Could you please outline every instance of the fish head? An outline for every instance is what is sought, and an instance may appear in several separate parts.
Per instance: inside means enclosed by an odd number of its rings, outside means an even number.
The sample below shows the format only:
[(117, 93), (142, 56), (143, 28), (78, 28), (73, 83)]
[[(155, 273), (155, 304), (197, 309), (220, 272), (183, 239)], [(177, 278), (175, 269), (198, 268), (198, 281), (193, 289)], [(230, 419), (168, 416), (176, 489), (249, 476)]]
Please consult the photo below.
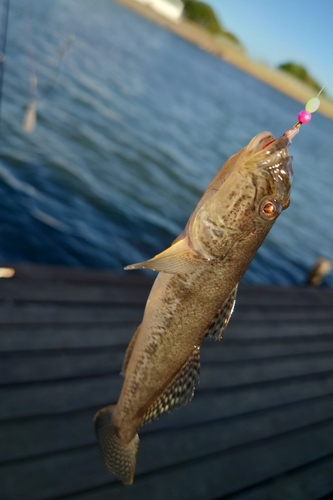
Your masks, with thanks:
[(292, 161), (288, 148), (291, 142), (290, 138), (286, 134), (276, 139), (270, 132), (264, 132), (254, 137), (243, 151), (244, 158), (240, 158), (239, 165), (239, 174), (249, 179), (255, 188), (255, 196), (253, 199), (253, 209), (258, 211), (259, 216), (263, 219), (272, 222), (279, 216), (281, 212), (289, 206), (290, 202), (290, 193), (293, 176)]
[(282, 211), (288, 207), (290, 202), (290, 192), (293, 175), (292, 164), (292, 158), (289, 154), (288, 147), (292, 141), (286, 134), (276, 140), (270, 132), (262, 132), (253, 138), (248, 145), (228, 160), (207, 189), (188, 223), (187, 232), (192, 245), (196, 251), (209, 260), (224, 257), (236, 243), (245, 238), (257, 239), (259, 246)]

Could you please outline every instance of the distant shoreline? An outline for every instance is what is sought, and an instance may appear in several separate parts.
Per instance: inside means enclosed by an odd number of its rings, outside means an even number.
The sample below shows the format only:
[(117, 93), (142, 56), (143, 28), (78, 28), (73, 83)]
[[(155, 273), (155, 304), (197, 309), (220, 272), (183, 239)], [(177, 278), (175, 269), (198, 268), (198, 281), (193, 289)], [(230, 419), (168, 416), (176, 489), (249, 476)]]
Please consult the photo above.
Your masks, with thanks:
[[(248, 57), (227, 45), (217, 41), (209, 33), (199, 26), (187, 20), (182, 20), (178, 23), (168, 20), (147, 6), (139, 3), (134, 0), (112, 0), (117, 3), (132, 10), (151, 21), (156, 23), (197, 46), (203, 50), (223, 59), (226, 62), (249, 74), (279, 91), (298, 101), (304, 105), (309, 98), (316, 96), (316, 91), (286, 73), (282, 71), (271, 69), (262, 64), (251, 61)], [(321, 96), (321, 106), (317, 112), (333, 120), (333, 103)]]

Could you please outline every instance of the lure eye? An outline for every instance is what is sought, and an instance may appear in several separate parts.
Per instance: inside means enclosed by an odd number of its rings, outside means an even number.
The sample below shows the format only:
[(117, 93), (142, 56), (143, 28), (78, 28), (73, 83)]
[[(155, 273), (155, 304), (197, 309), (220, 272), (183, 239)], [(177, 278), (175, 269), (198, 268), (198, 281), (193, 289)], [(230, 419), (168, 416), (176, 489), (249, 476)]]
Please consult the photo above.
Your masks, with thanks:
[(270, 197), (268, 197), (263, 199), (260, 205), (259, 210), (259, 215), (265, 220), (271, 221), (277, 218), (280, 214), (283, 208), (281, 204), (274, 198)]

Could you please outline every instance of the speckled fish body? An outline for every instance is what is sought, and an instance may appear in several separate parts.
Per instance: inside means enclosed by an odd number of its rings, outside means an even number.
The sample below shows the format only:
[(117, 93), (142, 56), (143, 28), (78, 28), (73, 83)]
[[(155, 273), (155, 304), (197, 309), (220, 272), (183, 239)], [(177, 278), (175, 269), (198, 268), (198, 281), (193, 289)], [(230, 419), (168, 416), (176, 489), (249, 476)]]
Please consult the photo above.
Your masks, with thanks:
[(137, 432), (140, 427), (158, 418), (162, 414), (187, 403), (191, 398), (198, 382), (200, 369), (200, 346), (206, 336), (220, 340), (233, 310), (238, 284), (258, 249), (280, 213), (288, 206), (292, 176), (292, 159), (287, 151), (291, 138), (285, 135), (276, 140), (269, 132), (263, 132), (257, 136), (241, 151), (229, 159), (208, 187), (182, 233), (168, 249), (150, 260), (130, 266), (126, 269), (144, 268), (159, 271), (147, 301), (143, 319), (128, 348), (123, 367), (125, 377), (118, 403), (99, 410), (95, 418), (95, 426), (106, 467), (125, 483), (130, 484), (133, 480), (139, 440)]

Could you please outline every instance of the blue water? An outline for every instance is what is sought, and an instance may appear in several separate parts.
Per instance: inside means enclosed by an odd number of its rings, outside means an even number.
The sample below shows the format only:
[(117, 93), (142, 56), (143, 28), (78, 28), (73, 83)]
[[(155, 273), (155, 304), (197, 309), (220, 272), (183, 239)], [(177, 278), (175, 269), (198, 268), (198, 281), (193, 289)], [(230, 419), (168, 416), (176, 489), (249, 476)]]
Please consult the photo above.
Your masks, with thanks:
[[(278, 136), (295, 123), (300, 104), (277, 92), (231, 66), (116, 4), (110, 0), (60, 0), (51, 2), (43, 0), (11, 0), (2, 106), (0, 148), (0, 261), (5, 262), (29, 262), (121, 270), (124, 265), (150, 257), (168, 246), (181, 231), (207, 185), (225, 160), (244, 146), (257, 133), (267, 129)], [(246, 282), (286, 284), (304, 282), (308, 269), (320, 254), (333, 259), (332, 215), (333, 211), (333, 122), (317, 114), (295, 139), (292, 148), (295, 175), (290, 208), (282, 214), (258, 253), (245, 277)], [(38, 121), (36, 131), (30, 135), (22, 132), (22, 120), (30, 98), (29, 79), (36, 74), (38, 80)], [(77, 37), (62, 61), (57, 85), (48, 96), (47, 89), (55, 78), (62, 48), (71, 34)], [(333, 286), (332, 274), (324, 282)]]

